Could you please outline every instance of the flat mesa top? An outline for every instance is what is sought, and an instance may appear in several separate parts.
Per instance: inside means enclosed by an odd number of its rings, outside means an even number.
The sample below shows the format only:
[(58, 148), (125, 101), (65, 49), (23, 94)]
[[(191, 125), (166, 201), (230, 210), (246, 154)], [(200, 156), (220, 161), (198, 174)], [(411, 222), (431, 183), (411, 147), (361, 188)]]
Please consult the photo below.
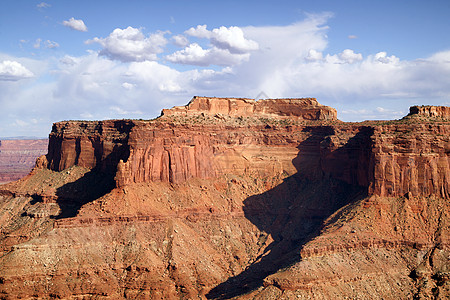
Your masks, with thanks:
[(182, 115), (193, 115), (201, 113), (208, 114), (220, 114), (232, 116), (255, 117), (253, 116), (278, 118), (287, 118), (305, 120), (337, 120), (337, 113), (335, 109), (327, 106), (322, 105), (314, 98), (293, 98), (271, 99), (258, 100), (246, 98), (229, 98), (203, 97), (195, 96), (186, 106), (176, 106), (171, 109), (164, 109), (161, 116)]

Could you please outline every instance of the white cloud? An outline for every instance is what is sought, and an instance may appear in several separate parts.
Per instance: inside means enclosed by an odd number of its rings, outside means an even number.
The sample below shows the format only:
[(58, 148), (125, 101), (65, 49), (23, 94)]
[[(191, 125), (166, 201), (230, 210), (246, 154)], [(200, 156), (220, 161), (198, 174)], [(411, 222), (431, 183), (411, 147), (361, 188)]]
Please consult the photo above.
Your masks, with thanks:
[(340, 52), (339, 57), (343, 62), (351, 64), (352, 63), (360, 61), (363, 59), (362, 54), (358, 53), (356, 53), (352, 50), (350, 49), (346, 49), (341, 53)]
[(211, 31), (208, 30), (206, 25), (199, 25), (195, 28), (193, 27), (184, 32), (186, 34), (195, 37), (209, 39), (212, 46), (205, 49), (197, 43), (193, 43), (181, 50), (166, 56), (167, 60), (174, 63), (202, 66), (216, 65), (221, 66), (228, 66), (237, 65), (248, 60), (250, 56), (250, 52), (258, 50), (259, 46), (257, 42), (244, 37), (244, 33), (241, 28), (235, 26), (215, 28)]
[(228, 27), (220, 26), (222, 27), (213, 29), (210, 39), (212, 44), (221, 49), (227, 49), (232, 53), (243, 54), (252, 51), (258, 50), (259, 46), (257, 42), (245, 38), (244, 33), (241, 28), (234, 26)]
[(176, 35), (172, 37), (172, 40), (175, 45), (181, 47), (185, 47), (189, 44), (189, 40), (183, 35)]
[(399, 62), (399, 59), (393, 55), (388, 57), (386, 52), (380, 52), (376, 54), (375, 53), (374, 59), (375, 61), (386, 64), (395, 64)]
[(147, 37), (142, 33), (141, 29), (130, 27), (125, 28), (127, 29), (115, 29), (107, 38), (95, 38), (86, 42), (87, 43), (99, 43), (103, 48), (100, 52), (101, 55), (124, 62), (152, 60), (157, 60), (157, 54), (162, 53), (163, 51), (163, 47), (167, 44), (167, 40), (164, 36), (167, 32), (159, 32), (152, 34)]
[[(44, 44), (45, 48), (52, 49), (60, 47), (58, 43), (54, 41), (46, 40)], [(41, 47), (42, 39), (38, 38), (33, 45), (33, 48), (38, 49), (42, 48)]]
[(355, 35), (350, 35), (349, 34), (348, 39), (356, 39), (359, 37)]
[(36, 5), (36, 7), (40, 9), (47, 8), (51, 7), (51, 5), (45, 2), (42, 2)]
[(0, 81), (16, 81), (22, 79), (30, 78), (34, 76), (34, 74), (29, 70), (18, 62), (6, 60), (0, 63)]
[(57, 48), (60, 46), (57, 42), (48, 40), (45, 42), (46, 48), (52, 49)]
[(132, 90), (135, 86), (135, 84), (130, 83), (126, 82), (125, 81), (122, 85), (123, 88), (127, 90)]
[(321, 61), (323, 60), (323, 56), (322, 52), (317, 51), (313, 49), (312, 49), (310, 50), (309, 50), (308, 54), (305, 59), (308, 61), (314, 62), (315, 61)]
[(355, 53), (353, 50), (349, 49), (345, 49), (344, 51), (336, 55), (330, 55), (328, 54), (325, 59), (327, 62), (337, 64), (352, 64), (363, 60), (362, 54), (358, 53)]
[(64, 23), (61, 23), (65, 26), (78, 31), (87, 32), (88, 30), (88, 29), (83, 20), (79, 19), (74, 19), (73, 17), (68, 20), (62, 22)]
[(214, 47), (205, 50), (201, 46), (196, 43), (194, 43), (183, 49), (165, 57), (167, 60), (174, 63), (202, 66), (216, 65), (221, 66), (228, 66), (240, 64), (240, 63), (249, 59), (250, 54), (232, 54), (227, 50)]
[(207, 29), (207, 25), (197, 25), (196, 29), (195, 27), (194, 29), (193, 27), (185, 31), (186, 34), (194, 37), (201, 38), (208, 38), (208, 40), (211, 36), (211, 32), (208, 30)]
[(184, 33), (199, 38), (205, 38), (210, 39), (212, 45), (220, 49), (224, 49), (228, 50), (232, 53), (243, 54), (260, 49), (258, 43), (252, 40), (244, 38), (244, 33), (241, 28), (235, 26), (227, 27), (222, 26), (211, 31), (208, 30), (206, 25), (199, 25), (195, 28), (191, 28)]

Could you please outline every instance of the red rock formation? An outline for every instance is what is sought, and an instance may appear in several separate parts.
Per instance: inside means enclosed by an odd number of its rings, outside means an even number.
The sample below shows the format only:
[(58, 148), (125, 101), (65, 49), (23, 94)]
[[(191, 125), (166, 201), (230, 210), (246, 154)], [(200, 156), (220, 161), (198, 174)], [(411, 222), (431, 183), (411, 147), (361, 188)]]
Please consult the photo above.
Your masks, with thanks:
[(48, 139), (41, 139), (37, 140), (4, 140), (0, 141), (0, 183), (12, 181), (22, 178), (30, 172), (34, 165), (37, 158), (47, 152), (48, 143)]
[(188, 105), (175, 107), (171, 109), (165, 109), (161, 112), (163, 116), (196, 114), (200, 113), (215, 114), (221, 114), (229, 116), (255, 117), (285, 118), (303, 120), (337, 120), (337, 114), (336, 110), (330, 107), (319, 104), (315, 98), (279, 99), (268, 99), (256, 101), (252, 99), (240, 98), (226, 98), (204, 97), (194, 97)]
[[(382, 196), (426, 196), (437, 194), (448, 197), (450, 191), (448, 154), (450, 145), (448, 124), (425, 125), (421, 123), (415, 124), (365, 125), (367, 126), (338, 124), (323, 127), (299, 125), (282, 127), (255, 125), (249, 131), (249, 127), (237, 126), (232, 119), (222, 120), (214, 118), (214, 123), (204, 124), (211, 117), (202, 117), (192, 124), (189, 118), (178, 124), (173, 123), (166, 117), (151, 122), (135, 121), (69, 122), (56, 123), (50, 137), (49, 167), (54, 170), (63, 170), (74, 165), (91, 168), (98, 167), (116, 174), (117, 187), (139, 182), (160, 181), (180, 183), (192, 178), (211, 178), (232, 172), (239, 174), (255, 172), (273, 174), (301, 172), (316, 178), (326, 174), (351, 184), (368, 187), (369, 193)], [(209, 98), (194, 98), (193, 104), (195, 112), (201, 103), (208, 103), (209, 107), (221, 107)], [(276, 158), (269, 165), (259, 166), (259, 157), (266, 157), (269, 152), (276, 152)], [(295, 159), (300, 167), (294, 168), (290, 162)], [(219, 99), (219, 103), (228, 103), (229, 99)], [(210, 109), (215, 112), (220, 110)]]
[(446, 106), (414, 106), (410, 107), (410, 112), (407, 116), (416, 117), (437, 118), (439, 118), (450, 119), (450, 107)]
[(450, 289), (448, 258), (450, 254), (449, 209), (449, 181), (450, 125), (445, 118), (407, 118), (398, 121), (349, 124), (331, 120), (331, 111), (318, 106), (316, 100), (276, 100), (264, 102), (246, 99), (194, 98), (188, 106), (165, 111), (162, 117), (149, 121), (59, 122), (54, 125), (49, 142), (49, 153), (38, 161), (39, 168), (22, 180), (2, 186), (0, 195), (0, 298), (50, 297), (61, 298), (103, 297), (112, 299), (131, 298), (207, 298), (225, 299), (234, 297), (267, 299), (328, 298), (393, 298), (448, 297)]
[(438, 195), (444, 198), (450, 198), (450, 164), (449, 155), (450, 151), (449, 144), (450, 128), (449, 124), (439, 124), (435, 125), (423, 124), (415, 124), (413, 125), (401, 125), (379, 126), (375, 129), (373, 139), (374, 143), (372, 148), (373, 162), (373, 180), (370, 184), (369, 193), (383, 196), (425, 196)]
[(106, 121), (85, 122), (69, 121), (55, 123), (49, 136), (49, 151), (47, 155), (48, 166), (51, 170), (60, 171), (75, 165), (83, 167), (92, 168), (97, 167), (103, 170), (112, 169), (115, 171), (119, 159), (126, 159), (127, 155), (126, 148), (127, 139), (131, 129), (137, 121), (123, 120), (108, 120)]

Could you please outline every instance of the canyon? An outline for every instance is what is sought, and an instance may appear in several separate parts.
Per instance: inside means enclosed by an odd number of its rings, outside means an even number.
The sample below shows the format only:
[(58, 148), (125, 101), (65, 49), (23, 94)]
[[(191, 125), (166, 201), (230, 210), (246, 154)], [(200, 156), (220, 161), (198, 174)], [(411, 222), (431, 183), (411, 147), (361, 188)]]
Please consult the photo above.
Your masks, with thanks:
[(450, 111), (448, 107), (416, 106), (410, 108), (410, 114), (399, 120), (346, 123), (338, 120), (336, 110), (319, 104), (315, 98), (254, 100), (243, 98), (194, 97), (188, 105), (163, 110), (161, 116), (153, 120), (67, 121), (55, 123), (49, 136), (47, 154), (39, 157), (32, 172), (20, 180), (0, 186), (0, 297), (7, 299), (25, 298), (146, 299), (327, 299), (331, 298), (384, 299), (412, 298), (421, 299), (446, 299), (450, 294), (449, 204), (450, 192)]
[(0, 184), (20, 179), (29, 173), (34, 166), (35, 162), (38, 157), (47, 153), (48, 139), (2, 139), (0, 142)]

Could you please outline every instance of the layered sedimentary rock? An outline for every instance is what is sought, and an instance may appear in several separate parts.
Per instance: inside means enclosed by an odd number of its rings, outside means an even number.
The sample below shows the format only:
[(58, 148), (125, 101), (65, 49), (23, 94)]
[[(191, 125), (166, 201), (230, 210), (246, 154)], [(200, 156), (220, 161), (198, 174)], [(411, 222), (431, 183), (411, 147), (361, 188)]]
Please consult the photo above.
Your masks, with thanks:
[[(437, 194), (448, 197), (450, 189), (448, 155), (450, 148), (448, 123), (432, 125), (412, 122), (395, 124), (357, 125), (336, 124), (327, 126), (315, 126), (295, 124), (284, 126), (275, 126), (260, 123), (250, 126), (239, 126), (234, 118), (221, 120), (216, 117), (204, 116), (195, 116), (197, 124), (186, 119), (182, 122), (167, 116), (153, 122), (131, 121), (69, 122), (56, 123), (50, 137), (50, 151), (47, 156), (49, 169), (60, 171), (75, 165), (90, 168), (98, 168), (115, 173), (117, 187), (133, 183), (159, 181), (180, 183), (192, 178), (212, 178), (235, 171), (240, 174), (255, 172), (271, 172), (275, 174), (288, 170), (286, 174), (293, 174), (297, 169), (287, 167), (292, 160), (304, 161), (304, 165), (315, 164), (320, 167), (305, 176), (320, 176), (328, 174), (345, 182), (369, 188), (371, 194), (383, 196), (426, 196)], [(263, 167), (254, 159), (258, 157), (274, 157), (269, 165), (264, 159)], [(271, 150), (264, 149), (264, 145), (270, 146)], [(302, 155), (296, 158), (299, 148)]]
[[(149, 121), (56, 122), (50, 135), (49, 153), (38, 161), (38, 166), (31, 175), (0, 190), (0, 296), (8, 299), (32, 297), (86, 298), (93, 297), (108, 299), (137, 298), (163, 299), (188, 298), (228, 299), (233, 297), (269, 299), (328, 298), (446, 298), (450, 293), (449, 270), (449, 182), (450, 124), (445, 118), (411, 117), (396, 121), (349, 124), (322, 117), (326, 112), (314, 113), (313, 120), (304, 117), (306, 111), (319, 106), (313, 100), (270, 100), (264, 105), (249, 99), (201, 98), (194, 98), (188, 106), (165, 111), (162, 117)], [(296, 115), (288, 119), (289, 104)]]
[(414, 106), (410, 107), (410, 112), (408, 116), (413, 117), (437, 118), (450, 119), (450, 107), (446, 106)]
[(0, 140), (0, 183), (5, 182), (13, 181), (21, 178), (28, 174), (34, 166), (36, 159), (43, 154), (47, 153), (48, 141), (47, 139), (30, 139), (28, 140), (13, 139), (9, 140)]
[(49, 150), (46, 158), (48, 162), (48, 168), (57, 171), (63, 170), (74, 165), (90, 168), (115, 169), (119, 159), (127, 156), (127, 150), (126, 143), (131, 129), (134, 125), (134, 121), (124, 120), (106, 120), (108, 121), (80, 122), (74, 122), (68, 121), (55, 123), (49, 136)]
[(169, 109), (164, 109), (161, 114), (166, 116), (175, 115), (186, 115), (202, 113), (213, 114), (222, 114), (230, 116), (285, 118), (303, 120), (337, 120), (337, 113), (335, 109), (327, 106), (322, 105), (314, 98), (271, 99), (266, 99), (257, 101), (253, 99), (241, 98), (227, 98), (195, 97), (185, 106), (180, 106)]

